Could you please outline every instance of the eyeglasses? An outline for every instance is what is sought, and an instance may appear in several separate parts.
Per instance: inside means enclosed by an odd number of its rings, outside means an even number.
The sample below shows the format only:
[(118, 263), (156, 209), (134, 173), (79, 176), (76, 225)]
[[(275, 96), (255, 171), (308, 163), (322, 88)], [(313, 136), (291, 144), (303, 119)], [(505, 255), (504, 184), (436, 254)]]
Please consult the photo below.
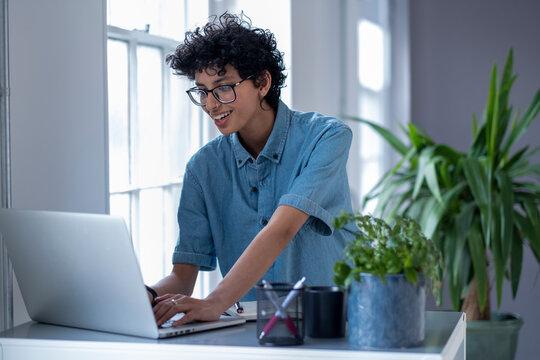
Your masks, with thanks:
[(236, 94), (234, 88), (239, 85), (246, 80), (250, 79), (254, 75), (251, 75), (246, 78), (234, 84), (228, 85), (221, 85), (212, 89), (200, 89), (195, 87), (190, 89), (186, 91), (190, 98), (192, 102), (196, 105), (201, 106), (206, 106), (208, 99), (208, 94), (211, 92), (217, 101), (224, 104), (231, 103), (236, 100)]

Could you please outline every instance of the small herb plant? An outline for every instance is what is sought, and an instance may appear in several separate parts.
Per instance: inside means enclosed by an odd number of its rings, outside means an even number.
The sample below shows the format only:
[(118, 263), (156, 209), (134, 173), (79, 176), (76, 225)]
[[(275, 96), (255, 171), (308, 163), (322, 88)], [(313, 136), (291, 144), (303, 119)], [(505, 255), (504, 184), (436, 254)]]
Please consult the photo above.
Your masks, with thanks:
[[(350, 214), (343, 211), (340, 215), (334, 219), (333, 226), (337, 229), (341, 229), (352, 232), (356, 239), (346, 245), (343, 255), (343, 259), (337, 262), (334, 267), (334, 282), (342, 289), (346, 288), (354, 281), (360, 281), (360, 273), (369, 273), (376, 276), (380, 276), (384, 283), (386, 274), (405, 274), (408, 281), (417, 284), (419, 273), (423, 273), (424, 277), (431, 280), (431, 286), (435, 295), (440, 286), (439, 273), (438, 269), (440, 264), (441, 254), (432, 241), (426, 238), (422, 232), (420, 226), (411, 218), (395, 216), (395, 224), (391, 226), (383, 220), (370, 215)], [(345, 227), (350, 223), (354, 223), (358, 230), (352, 231)]]

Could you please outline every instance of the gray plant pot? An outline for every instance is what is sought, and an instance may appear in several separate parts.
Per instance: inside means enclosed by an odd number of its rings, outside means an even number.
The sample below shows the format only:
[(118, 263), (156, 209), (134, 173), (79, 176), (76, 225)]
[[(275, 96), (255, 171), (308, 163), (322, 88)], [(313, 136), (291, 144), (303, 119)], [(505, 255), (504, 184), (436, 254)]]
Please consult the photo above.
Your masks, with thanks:
[(412, 347), (421, 345), (424, 339), (425, 313), (425, 281), (423, 276), (419, 276), (418, 286), (406, 280), (405, 275), (387, 275), (385, 284), (380, 277), (369, 274), (361, 274), (361, 282), (354, 281), (350, 287), (348, 301), (348, 338), (350, 344), (358, 345), (364, 348), (397, 348)]
[(523, 324), (521, 316), (517, 314), (501, 313), (491, 312), (491, 321), (467, 321), (466, 340), (466, 357), (470, 360), (482, 359), (499, 360), (510, 360), (514, 358), (517, 347), (519, 330)]

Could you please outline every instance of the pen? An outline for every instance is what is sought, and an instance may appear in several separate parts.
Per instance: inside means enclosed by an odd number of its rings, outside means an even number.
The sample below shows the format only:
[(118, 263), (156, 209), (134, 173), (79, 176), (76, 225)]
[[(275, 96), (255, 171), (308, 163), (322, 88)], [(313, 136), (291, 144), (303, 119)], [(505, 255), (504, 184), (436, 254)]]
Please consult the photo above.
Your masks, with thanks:
[(235, 304), (236, 312), (239, 314), (243, 313), (244, 311), (243, 307), (241, 306), (240, 302), (236, 302)]
[(271, 290), (266, 293), (269, 298), (276, 308), (276, 313), (266, 325), (260, 335), (258, 339), (262, 339), (272, 328), (281, 317), (293, 335), (297, 335), (297, 330), (292, 321), (288, 316), (285, 310), (298, 294), (300, 292), (296, 291), (301, 288), (306, 279), (307, 278), (303, 277), (294, 285), (293, 290), (291, 290), (281, 305), (275, 293), (272, 289), (270, 284), (263, 279), (263, 284), (265, 288)]
[(265, 293), (272, 303), (276, 309), (276, 313), (267, 324), (261, 333), (260, 340), (264, 335), (270, 331), (270, 330), (280, 318), (284, 320), (284, 322), (294, 336), (297, 334), (297, 329), (292, 321), (289, 317), (286, 311), (282, 306), (277, 295), (273, 290), (272, 285), (265, 280), (263, 280), (263, 284), (264, 288), (268, 290)]

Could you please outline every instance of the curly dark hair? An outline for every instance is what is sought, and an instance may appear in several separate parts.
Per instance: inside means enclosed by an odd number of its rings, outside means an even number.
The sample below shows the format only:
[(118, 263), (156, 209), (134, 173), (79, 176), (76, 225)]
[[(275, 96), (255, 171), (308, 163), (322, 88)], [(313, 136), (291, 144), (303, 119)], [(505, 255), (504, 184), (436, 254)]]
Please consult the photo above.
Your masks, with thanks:
[(281, 92), (286, 76), (284, 72), (283, 54), (278, 51), (274, 35), (268, 30), (252, 27), (251, 22), (243, 19), (245, 15), (234, 15), (226, 12), (219, 17), (215, 16), (202, 28), (198, 27), (193, 31), (187, 32), (183, 43), (178, 46), (173, 54), (167, 55), (166, 60), (169, 66), (174, 70), (176, 75), (183, 75), (194, 81), (196, 73), (211, 68), (217, 69), (220, 75), (225, 74), (225, 67), (228, 63), (237, 70), (242, 79), (252, 75), (256, 86), (260, 85), (258, 78), (267, 70), (271, 75), (271, 86), (265, 98), (267, 102), (273, 109), (277, 109)]

